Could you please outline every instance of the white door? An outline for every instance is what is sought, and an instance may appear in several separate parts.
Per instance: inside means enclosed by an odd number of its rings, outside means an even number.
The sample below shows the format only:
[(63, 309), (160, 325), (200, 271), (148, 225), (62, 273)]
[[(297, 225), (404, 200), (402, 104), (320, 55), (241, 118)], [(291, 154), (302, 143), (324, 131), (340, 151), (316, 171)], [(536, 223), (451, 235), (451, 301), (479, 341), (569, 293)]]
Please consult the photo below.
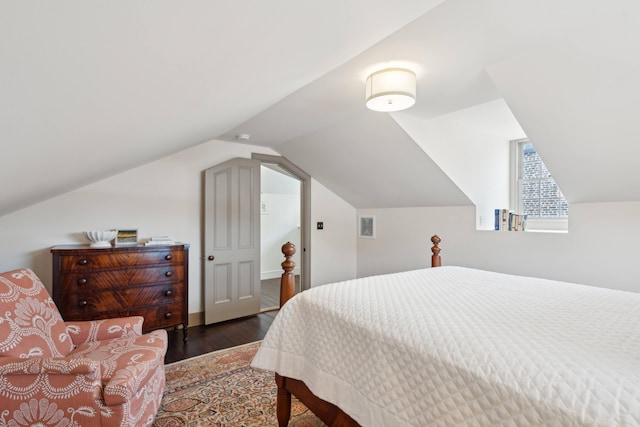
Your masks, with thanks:
[(260, 160), (236, 158), (205, 170), (205, 255), (204, 264), (205, 325), (231, 319), (256, 314), (260, 309)]

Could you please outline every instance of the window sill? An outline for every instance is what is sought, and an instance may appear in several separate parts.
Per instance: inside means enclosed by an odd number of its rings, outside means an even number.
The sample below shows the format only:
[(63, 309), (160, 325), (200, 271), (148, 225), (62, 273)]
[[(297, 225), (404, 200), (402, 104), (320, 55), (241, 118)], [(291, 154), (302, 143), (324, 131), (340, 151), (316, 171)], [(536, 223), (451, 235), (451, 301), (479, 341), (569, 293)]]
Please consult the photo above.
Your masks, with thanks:
[(536, 218), (534, 219), (529, 219), (526, 221), (525, 230), (527, 232), (534, 232), (557, 233), (568, 233), (568, 218), (548, 218), (542, 219)]

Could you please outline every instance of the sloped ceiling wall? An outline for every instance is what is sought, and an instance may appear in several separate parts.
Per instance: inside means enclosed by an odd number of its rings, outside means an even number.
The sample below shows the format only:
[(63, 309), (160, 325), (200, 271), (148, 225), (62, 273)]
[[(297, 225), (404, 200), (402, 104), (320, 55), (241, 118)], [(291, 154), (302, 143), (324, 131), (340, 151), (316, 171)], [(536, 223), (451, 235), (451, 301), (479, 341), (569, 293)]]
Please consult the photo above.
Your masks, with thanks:
[(68, 0), (58, 2), (0, 1), (0, 156), (4, 161), (0, 173), (0, 216), (19, 209), (213, 139), (353, 57), (435, 6), (443, 0), (405, 0), (394, 2), (378, 0), (267, 1), (239, 0), (190, 0), (182, 3), (169, 0), (96, 1)]
[[(366, 139), (370, 156), (387, 160), (408, 148), (404, 142), (393, 144), (399, 151), (390, 154), (388, 134), (367, 131), (374, 120), (386, 121), (381, 115), (370, 122), (364, 120), (363, 83), (372, 64), (403, 64), (388, 59), (401, 59), (418, 71), (418, 93), (416, 105), (403, 113), (425, 121), (503, 98), (513, 114), (507, 122), (499, 123), (499, 118), (486, 120), (496, 124), (496, 140), (507, 141), (515, 136), (509, 129), (521, 127), (537, 148), (570, 203), (584, 202), (640, 200), (640, 168), (636, 167), (640, 154), (634, 122), (639, 113), (640, 83), (638, 44), (640, 37), (640, 3), (627, 0), (616, 0), (606, 3), (591, 1), (448, 0), (405, 27), (246, 122), (220, 136), (231, 142), (238, 133), (252, 133), (253, 143), (269, 145), (286, 156), (294, 159), (356, 207), (415, 206), (425, 203), (448, 203), (430, 187), (430, 195), (414, 192), (415, 197), (401, 197), (383, 186), (374, 194), (355, 194), (355, 184), (376, 182), (380, 164), (342, 159), (362, 149), (361, 142)], [(438, 158), (438, 165), (431, 160), (432, 153), (426, 148), (437, 142), (416, 140), (429, 157), (406, 164), (401, 175), (393, 177), (397, 188), (411, 188), (414, 176), (425, 176), (425, 168), (436, 174), (439, 166), (456, 161), (455, 150), (451, 150), (449, 159)], [(456, 183), (475, 181), (475, 176), (457, 177)], [(320, 151), (321, 141), (335, 150)], [(485, 167), (506, 167), (488, 162)], [(451, 192), (451, 181), (443, 186)], [(339, 149), (331, 144), (339, 140)], [(456, 143), (444, 140), (436, 143)]]
[(504, 61), (488, 68), (489, 73), (530, 139), (535, 145), (569, 202), (640, 201), (640, 138), (637, 131), (640, 114), (640, 55), (628, 55), (634, 50), (640, 49), (639, 39), (627, 39), (622, 32), (615, 34), (621, 38), (612, 39), (610, 33), (587, 36), (577, 44), (565, 43)]
[[(415, 69), (419, 77), (417, 103), (408, 113), (425, 120), (503, 98), (539, 151), (570, 202), (640, 200), (639, 147), (637, 133), (639, 82), (640, 3), (634, 0), (540, 0), (324, 1), (279, 0), (267, 3), (196, 0), (180, 4), (167, 0), (100, 3), (72, 0), (63, 3), (3, 2), (0, 17), (0, 154), (5, 161), (0, 171), (0, 215), (212, 139), (237, 142), (236, 134), (251, 133), (251, 144), (269, 146), (282, 153), (356, 207), (420, 206), (470, 203), (426, 153), (416, 153), (416, 143), (384, 115), (371, 116), (363, 104), (366, 74), (381, 66), (408, 65)], [(427, 179), (435, 185), (419, 186)], [(361, 161), (368, 154), (373, 163)]]
[(448, 206), (471, 205), (469, 200), (451, 180), (425, 153), (388, 114), (378, 114), (374, 112), (365, 112), (351, 119), (293, 141), (279, 145), (278, 150), (282, 155), (303, 168), (308, 173), (356, 208), (380, 208), (430, 206)]

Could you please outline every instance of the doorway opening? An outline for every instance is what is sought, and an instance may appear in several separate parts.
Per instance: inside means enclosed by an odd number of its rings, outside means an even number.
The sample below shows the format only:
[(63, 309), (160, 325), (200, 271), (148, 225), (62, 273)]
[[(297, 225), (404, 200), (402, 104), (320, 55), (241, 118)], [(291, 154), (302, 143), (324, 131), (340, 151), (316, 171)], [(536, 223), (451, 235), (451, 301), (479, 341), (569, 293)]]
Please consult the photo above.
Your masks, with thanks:
[(292, 258), (296, 265), (294, 270), (296, 293), (309, 288), (309, 223), (310, 177), (283, 157), (253, 154), (251, 158), (261, 160), (260, 240), (261, 312), (279, 309), (280, 291), (280, 279), (283, 272), (281, 264), (285, 259), (281, 251), (282, 245), (288, 242), (294, 243), (297, 251)]

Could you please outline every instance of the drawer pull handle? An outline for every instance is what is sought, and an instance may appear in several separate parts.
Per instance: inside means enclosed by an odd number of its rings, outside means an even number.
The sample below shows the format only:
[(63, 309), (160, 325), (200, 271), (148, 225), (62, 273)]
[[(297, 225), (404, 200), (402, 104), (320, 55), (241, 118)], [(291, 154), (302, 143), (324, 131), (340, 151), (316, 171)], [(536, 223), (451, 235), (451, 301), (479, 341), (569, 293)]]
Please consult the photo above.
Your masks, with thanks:
[(168, 319), (172, 317), (172, 313), (170, 312), (166, 313), (165, 313), (164, 317), (166, 318), (164, 319)]
[(165, 256), (165, 260), (172, 260), (172, 258), (173, 258), (171, 254), (169, 254)]
[(81, 278), (77, 280), (77, 284), (83, 286), (81, 285), (86, 285), (88, 281), (86, 278)]
[(78, 307), (82, 307), (80, 308), (87, 306), (88, 302), (85, 300), (80, 300), (78, 303)]
[(166, 277), (170, 277), (173, 276), (173, 272), (171, 271), (167, 271), (165, 274)]
[(78, 261), (79, 266), (80, 265), (87, 265), (88, 263), (88, 259), (84, 258)]
[(169, 297), (173, 295), (173, 291), (172, 290), (169, 290), (165, 291), (165, 296), (169, 296)]

